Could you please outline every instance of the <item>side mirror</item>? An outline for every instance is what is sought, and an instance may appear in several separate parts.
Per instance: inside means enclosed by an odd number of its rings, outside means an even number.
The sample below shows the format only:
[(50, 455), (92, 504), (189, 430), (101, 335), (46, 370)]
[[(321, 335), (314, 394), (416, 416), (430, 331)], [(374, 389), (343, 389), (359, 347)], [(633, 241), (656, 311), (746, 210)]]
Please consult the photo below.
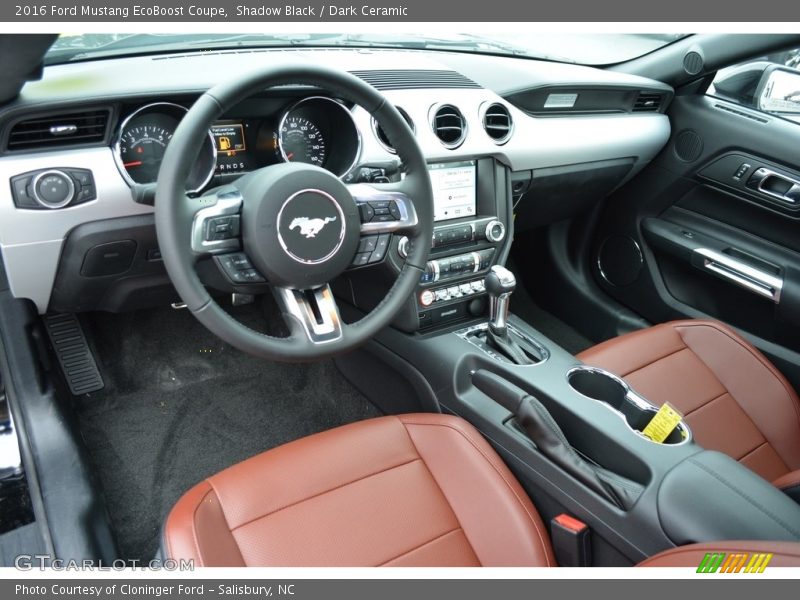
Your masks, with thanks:
[(778, 65), (771, 65), (763, 71), (756, 93), (757, 106), (761, 111), (779, 114), (800, 114), (800, 70)]

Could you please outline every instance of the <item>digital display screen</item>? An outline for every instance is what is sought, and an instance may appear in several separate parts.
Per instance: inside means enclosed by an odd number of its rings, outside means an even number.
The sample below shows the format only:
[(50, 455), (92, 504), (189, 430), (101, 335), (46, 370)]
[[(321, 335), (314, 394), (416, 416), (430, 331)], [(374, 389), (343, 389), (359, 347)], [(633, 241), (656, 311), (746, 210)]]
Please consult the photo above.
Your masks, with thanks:
[(247, 145), (245, 137), (245, 123), (238, 122), (219, 122), (212, 125), (211, 130), (217, 150), (217, 161), (216, 174), (222, 174), (248, 171), (247, 150)]
[(434, 197), (434, 221), (438, 222), (457, 218), (474, 216), (476, 212), (476, 161), (455, 162), (432, 164), (428, 166)]

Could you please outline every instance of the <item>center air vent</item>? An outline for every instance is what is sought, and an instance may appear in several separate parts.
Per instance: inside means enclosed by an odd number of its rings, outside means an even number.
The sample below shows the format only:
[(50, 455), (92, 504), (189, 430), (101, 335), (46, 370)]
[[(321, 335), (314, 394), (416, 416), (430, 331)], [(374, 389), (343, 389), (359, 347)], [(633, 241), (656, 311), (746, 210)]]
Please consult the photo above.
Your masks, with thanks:
[(502, 144), (508, 141), (513, 131), (513, 120), (507, 107), (500, 103), (493, 103), (488, 106), (484, 112), (482, 121), (484, 129), (489, 136), (498, 144)]
[(658, 93), (640, 92), (637, 97), (632, 108), (632, 112), (656, 112), (660, 110), (662, 99), (662, 95)]
[(110, 112), (107, 108), (98, 110), (75, 112), (27, 118), (20, 121), (13, 125), (8, 138), (6, 149), (10, 151), (21, 151), (68, 146), (85, 145), (105, 142)]
[[(386, 150), (394, 154), (396, 150), (391, 144), (383, 129), (379, 126), (376, 120), (372, 117), (372, 125), (374, 133), (381, 144)], [(415, 132), (415, 127), (411, 118), (406, 111), (398, 106), (395, 107), (408, 125), (411, 130)]]
[(432, 115), (431, 124), (433, 132), (440, 140), (445, 147), (453, 149), (461, 145), (466, 135), (467, 126), (464, 118), (459, 109), (452, 105), (444, 104), (434, 108)]

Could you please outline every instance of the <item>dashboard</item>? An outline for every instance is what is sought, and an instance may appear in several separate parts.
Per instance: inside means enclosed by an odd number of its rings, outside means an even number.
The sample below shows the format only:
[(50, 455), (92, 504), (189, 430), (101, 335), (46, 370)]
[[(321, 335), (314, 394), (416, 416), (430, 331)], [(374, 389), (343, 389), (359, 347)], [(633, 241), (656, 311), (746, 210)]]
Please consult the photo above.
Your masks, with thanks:
[[(402, 113), (428, 161), (435, 199), (434, 260), (494, 249), (499, 257), (506, 241), (491, 242), (484, 230), (495, 220), (507, 231), (512, 230), (511, 200), (535, 207), (536, 193), (522, 196), (517, 187), (528, 189), (543, 173), (585, 164), (625, 163), (615, 186), (632, 177), (660, 151), (670, 135), (669, 122), (664, 112), (674, 92), (659, 82), (600, 70), (521, 59), (428, 51), (344, 49), (261, 49), (254, 51), (184, 53), (103, 60), (46, 67), (41, 81), (29, 83), (15, 102), (0, 108), (0, 249), (13, 294), (33, 301), (40, 311), (103, 308), (115, 285), (131, 285), (131, 279), (164, 277), (152, 225), (154, 187), (165, 148), (192, 103), (213, 84), (269, 63), (311, 62), (349, 71), (379, 89)], [(387, 137), (367, 111), (323, 90), (292, 84), (264, 91), (231, 108), (209, 129), (186, 185), (187, 193), (200, 194), (254, 170), (283, 162), (302, 162), (326, 168), (348, 184), (376, 184), (400, 179), (404, 168)], [(88, 232), (96, 244), (134, 241), (108, 254), (131, 254), (117, 266), (88, 277), (82, 272), (89, 249), (76, 238)], [(387, 239), (390, 251), (363, 265), (362, 271), (397, 268), (402, 239)], [(605, 88), (619, 104), (609, 111), (608, 93), (601, 111), (592, 107), (593, 90)], [(654, 110), (638, 111), (637, 102), (645, 94), (659, 98)], [(571, 108), (548, 100), (549, 96), (580, 98)], [(74, 299), (92, 296), (95, 302), (69, 302), (69, 290)], [(148, 232), (143, 239), (130, 232), (141, 226)], [(472, 258), (477, 270), (482, 261)]]

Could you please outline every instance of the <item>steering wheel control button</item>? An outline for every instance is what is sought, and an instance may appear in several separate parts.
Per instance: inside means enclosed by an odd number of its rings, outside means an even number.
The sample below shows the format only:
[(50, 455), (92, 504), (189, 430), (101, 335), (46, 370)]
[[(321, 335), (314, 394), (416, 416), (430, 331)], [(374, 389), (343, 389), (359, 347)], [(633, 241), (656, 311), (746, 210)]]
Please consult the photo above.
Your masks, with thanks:
[(361, 221), (363, 223), (371, 222), (374, 216), (375, 216), (375, 212), (371, 205), (367, 203), (359, 204), (359, 208)]
[(376, 245), (378, 240), (378, 236), (369, 236), (361, 239), (358, 249), (358, 253), (370, 253), (375, 250)]
[(430, 306), (436, 299), (435, 293), (430, 290), (425, 290), (420, 293), (419, 300), (420, 305), (424, 307)]
[(362, 223), (381, 223), (399, 221), (403, 218), (399, 207), (396, 201), (392, 200), (379, 200), (366, 202), (359, 204), (360, 215)]
[(233, 239), (239, 236), (240, 232), (240, 218), (237, 214), (232, 216), (223, 216), (211, 218), (206, 221), (205, 241), (219, 241)]
[(352, 266), (356, 267), (368, 265), (370, 261), (371, 252), (361, 252), (356, 255), (352, 263)]
[(382, 261), (385, 256), (387, 252), (391, 238), (391, 234), (381, 234), (378, 238), (375, 249), (371, 255), (370, 262), (377, 262)]
[(266, 280), (253, 266), (246, 254), (242, 253), (234, 253), (230, 254), (219, 255), (215, 257), (217, 263), (230, 281), (237, 284), (248, 283), (264, 283)]

